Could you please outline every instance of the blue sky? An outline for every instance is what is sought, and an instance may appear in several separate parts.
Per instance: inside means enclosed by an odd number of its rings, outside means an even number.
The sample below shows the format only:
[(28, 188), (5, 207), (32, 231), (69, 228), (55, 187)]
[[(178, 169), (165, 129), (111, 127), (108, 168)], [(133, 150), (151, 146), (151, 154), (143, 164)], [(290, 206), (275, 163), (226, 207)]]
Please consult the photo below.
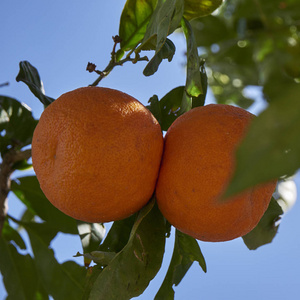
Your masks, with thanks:
[[(96, 75), (84, 71), (88, 62), (94, 62), (100, 70), (105, 68), (110, 58), (110, 53), (113, 45), (112, 36), (118, 33), (119, 19), (125, 0), (104, 1), (98, 0), (81, 1), (77, 0), (28, 1), (18, 0), (0, 1), (0, 34), (1, 40), (0, 71), (0, 84), (9, 80), (10, 86), (1, 88), (0, 93), (18, 99), (31, 107), (35, 117), (39, 118), (43, 108), (39, 101), (32, 95), (24, 84), (15, 81), (20, 61), (27, 60), (38, 69), (44, 83), (46, 94), (55, 98), (63, 93), (82, 86), (86, 86), (96, 80)], [(208, 266), (208, 271), (205, 275), (198, 265), (194, 264), (179, 286), (175, 288), (175, 299), (204, 300), (227, 299), (259, 300), (268, 299), (298, 299), (300, 292), (300, 238), (300, 212), (299, 201), (283, 218), (278, 234), (272, 244), (264, 246), (255, 251), (249, 251), (240, 239), (223, 243), (211, 243), (199, 242)], [(117, 68), (105, 79), (101, 82), (101, 86), (118, 89), (133, 96), (145, 104), (152, 95), (157, 94), (160, 98), (173, 88), (185, 84), (184, 55), (185, 47), (183, 35), (176, 34), (171, 37), (177, 48), (176, 55), (171, 63), (163, 62), (155, 76), (146, 77), (141, 74), (146, 63), (142, 62), (135, 65), (129, 63)], [(81, 250), (79, 238), (60, 235), (53, 244), (58, 261), (70, 260), (76, 252)], [(166, 253), (162, 268), (145, 293), (137, 299), (151, 300), (158, 289), (166, 271), (171, 256), (173, 239), (171, 237), (167, 242)], [(10, 213), (18, 215), (22, 209), (19, 202), (12, 195), (9, 199)], [(0, 300), (4, 299), (5, 291), (0, 283)], [(300, 181), (298, 176), (296, 182), (299, 188)], [(76, 262), (81, 263), (80, 257)], [(209, 98), (209, 102), (214, 100)]]

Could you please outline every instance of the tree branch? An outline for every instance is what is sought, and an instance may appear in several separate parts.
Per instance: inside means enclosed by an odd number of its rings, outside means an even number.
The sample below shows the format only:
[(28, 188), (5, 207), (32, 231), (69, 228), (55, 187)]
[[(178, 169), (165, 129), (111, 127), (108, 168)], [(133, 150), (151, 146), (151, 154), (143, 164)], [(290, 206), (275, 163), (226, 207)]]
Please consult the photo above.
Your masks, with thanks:
[(139, 61), (149, 61), (148, 56), (140, 57), (139, 53), (136, 52), (134, 58), (131, 58), (131, 54), (133, 53), (135, 49), (133, 49), (127, 54), (125, 58), (119, 61), (117, 61), (117, 55), (116, 48), (117, 44), (121, 43), (121, 38), (117, 35), (113, 37), (112, 37), (114, 42), (113, 49), (111, 53), (111, 59), (109, 63), (106, 68), (102, 71), (96, 70), (96, 65), (92, 63), (88, 63), (86, 70), (90, 72), (95, 72), (100, 75), (90, 86), (97, 86), (101, 80), (107, 76), (113, 69), (113, 68), (117, 66), (121, 66), (125, 63), (129, 61), (133, 63), (135, 63)]
[(9, 82), (3, 82), (5, 83), (0, 83), (0, 88), (6, 86), (10, 85), (9, 84)]
[(14, 164), (19, 161), (28, 160), (31, 156), (31, 149), (26, 150), (22, 151), (18, 151), (12, 148), (3, 156), (2, 162), (0, 165), (0, 236), (1, 236), (4, 223), (7, 213), (8, 208), (7, 201), (7, 197), (10, 190), (11, 182), (10, 177), (14, 170)]
[(128, 56), (123, 59), (119, 61), (110, 61), (110, 62), (106, 68), (102, 71), (96, 71), (96, 72), (101, 75), (89, 86), (97, 86), (101, 80), (107, 76), (113, 69), (113, 68), (117, 66), (121, 66), (125, 63), (129, 61), (135, 63), (138, 61), (148, 61), (148, 57), (144, 56), (145, 57), (132, 58)]

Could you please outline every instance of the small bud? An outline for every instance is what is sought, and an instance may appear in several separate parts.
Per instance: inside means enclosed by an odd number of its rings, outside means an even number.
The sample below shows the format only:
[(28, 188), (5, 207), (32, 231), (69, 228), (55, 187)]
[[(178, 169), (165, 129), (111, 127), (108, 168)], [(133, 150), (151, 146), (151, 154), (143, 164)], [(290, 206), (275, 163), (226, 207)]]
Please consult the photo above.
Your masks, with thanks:
[(121, 40), (120, 36), (117, 35), (112, 37), (114, 42), (117, 43), (121, 43), (122, 42), (122, 38)]
[(96, 69), (96, 65), (93, 63), (88, 62), (86, 69), (87, 71), (91, 73), (95, 71)]

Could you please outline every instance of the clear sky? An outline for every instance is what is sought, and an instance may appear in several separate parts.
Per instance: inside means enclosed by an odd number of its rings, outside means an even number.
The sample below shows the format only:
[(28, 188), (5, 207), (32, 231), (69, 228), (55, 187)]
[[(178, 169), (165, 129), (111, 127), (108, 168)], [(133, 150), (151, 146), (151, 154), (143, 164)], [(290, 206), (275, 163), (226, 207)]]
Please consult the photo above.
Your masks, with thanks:
[[(0, 94), (16, 98), (31, 107), (35, 117), (39, 118), (43, 107), (24, 84), (15, 81), (20, 61), (27, 60), (38, 69), (44, 83), (46, 94), (55, 98), (63, 93), (82, 86), (86, 86), (96, 80), (96, 75), (84, 71), (88, 62), (94, 62), (101, 71), (109, 62), (112, 45), (112, 36), (118, 34), (119, 19), (125, 0), (102, 1), (98, 0), (81, 1), (77, 0), (28, 1), (18, 0), (0, 1), (0, 83), (9, 81), (10, 85), (0, 89)], [(300, 225), (300, 207), (298, 201), (283, 219), (278, 234), (273, 243), (262, 247), (255, 251), (249, 251), (240, 239), (223, 243), (211, 243), (199, 242), (207, 263), (208, 271), (205, 275), (198, 265), (194, 264), (179, 286), (175, 288), (175, 300), (193, 300), (202, 299), (209, 300), (228, 299), (232, 300), (299, 299), (300, 291)], [(146, 63), (142, 62), (135, 65), (128, 63), (122, 67), (118, 67), (105, 79), (101, 82), (102, 86), (118, 89), (133, 96), (145, 104), (152, 95), (157, 94), (160, 98), (173, 88), (185, 84), (184, 56), (185, 46), (183, 37), (178, 33), (171, 37), (177, 48), (176, 55), (171, 63), (163, 62), (156, 74), (150, 77), (145, 77), (141, 74)], [(59, 262), (71, 259), (76, 252), (81, 250), (79, 238), (60, 235), (52, 244)], [(161, 271), (143, 295), (137, 299), (152, 300), (162, 281), (171, 257), (173, 239), (171, 237), (167, 242), (166, 253)], [(10, 213), (18, 215), (22, 209), (19, 202), (11, 195), (9, 201)], [(0, 300), (4, 299), (5, 292), (0, 282)], [(300, 188), (299, 175), (295, 180)], [(81, 259), (77, 257), (76, 262), (81, 263)], [(214, 101), (209, 97), (208, 102)]]

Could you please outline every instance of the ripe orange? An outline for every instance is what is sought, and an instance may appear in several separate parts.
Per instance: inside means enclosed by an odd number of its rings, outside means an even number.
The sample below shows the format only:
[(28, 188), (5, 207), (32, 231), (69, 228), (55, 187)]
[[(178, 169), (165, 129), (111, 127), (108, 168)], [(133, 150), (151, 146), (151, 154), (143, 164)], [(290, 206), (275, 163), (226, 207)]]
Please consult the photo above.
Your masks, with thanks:
[(146, 204), (153, 194), (158, 174), (163, 148), (163, 139), (160, 126), (152, 114), (139, 101), (128, 95), (116, 90), (97, 87), (85, 87), (63, 94), (45, 109), (34, 132), (32, 143), (32, 154), (33, 166), (42, 190), (52, 204), (71, 217), (88, 222), (106, 222), (124, 218), (136, 212)]
[(224, 241), (233, 239), (244, 235), (253, 229), (259, 221), (267, 208), (276, 185), (275, 181), (252, 188), (225, 201), (220, 200), (222, 195), (225, 191), (235, 167), (235, 150), (243, 137), (248, 126), (254, 116), (245, 110), (228, 105), (213, 104), (202, 107), (195, 108), (179, 117), (170, 127), (165, 137), (165, 147), (156, 190), (157, 201), (160, 209), (168, 221), (181, 231), (203, 241)]

